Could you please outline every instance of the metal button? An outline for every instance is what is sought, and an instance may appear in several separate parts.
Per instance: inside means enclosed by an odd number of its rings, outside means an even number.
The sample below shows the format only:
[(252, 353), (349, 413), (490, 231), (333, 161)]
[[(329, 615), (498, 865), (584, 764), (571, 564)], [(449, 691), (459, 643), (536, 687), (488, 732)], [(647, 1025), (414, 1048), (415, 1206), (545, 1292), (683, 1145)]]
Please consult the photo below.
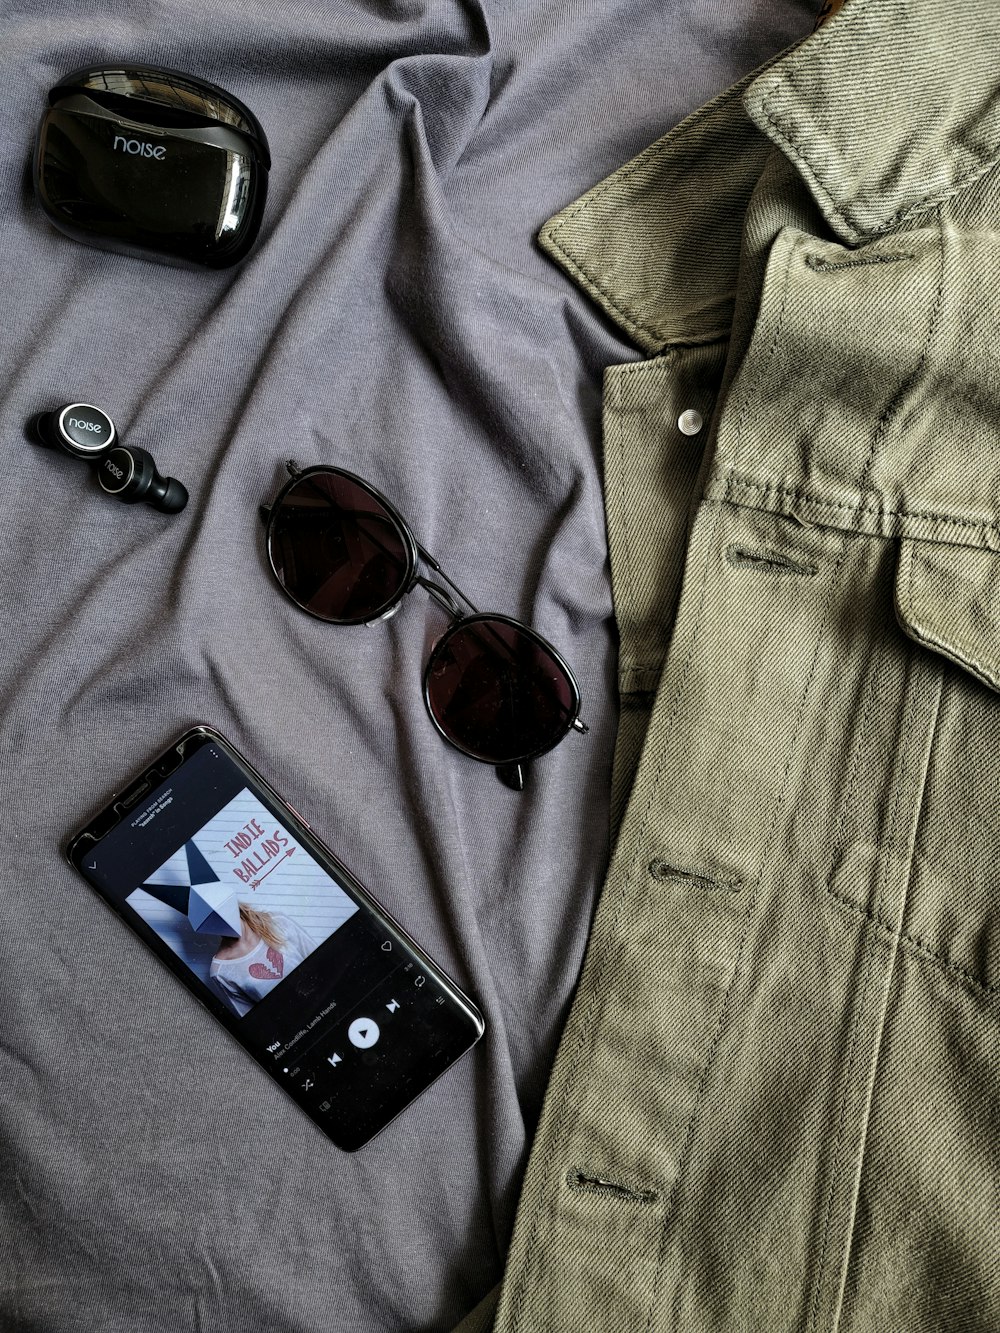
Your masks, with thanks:
[(677, 423), (679, 430), (687, 436), (694, 436), (700, 432), (704, 423), (702, 415), (695, 409), (687, 409), (680, 414)]

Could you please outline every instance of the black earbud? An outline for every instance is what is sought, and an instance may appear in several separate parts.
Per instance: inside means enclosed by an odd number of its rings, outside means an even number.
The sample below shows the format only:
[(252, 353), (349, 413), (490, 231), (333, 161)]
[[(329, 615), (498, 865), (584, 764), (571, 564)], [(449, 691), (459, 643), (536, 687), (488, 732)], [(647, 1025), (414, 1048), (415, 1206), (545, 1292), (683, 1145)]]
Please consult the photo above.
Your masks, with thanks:
[(117, 442), (117, 432), (113, 422), (105, 413), (89, 404), (73, 403), (51, 412), (41, 414), (33, 418), (29, 424), (29, 430), (39, 442), (48, 447), (60, 449), (74, 457), (91, 461), (102, 456)]
[(188, 500), (187, 489), (177, 479), (161, 477), (151, 455), (145, 449), (121, 444), (114, 423), (103, 411), (89, 404), (73, 403), (53, 411), (36, 415), (28, 424), (28, 434), (34, 441), (97, 465), (99, 484), (104, 491), (125, 503), (147, 502), (163, 513), (176, 513), (184, 508)]
[(176, 513), (184, 508), (188, 500), (188, 492), (180, 482), (173, 478), (164, 478), (157, 471), (153, 458), (146, 450), (137, 447), (118, 445), (104, 454), (98, 466), (98, 481), (104, 491), (125, 503), (147, 502), (160, 511), (166, 513)]

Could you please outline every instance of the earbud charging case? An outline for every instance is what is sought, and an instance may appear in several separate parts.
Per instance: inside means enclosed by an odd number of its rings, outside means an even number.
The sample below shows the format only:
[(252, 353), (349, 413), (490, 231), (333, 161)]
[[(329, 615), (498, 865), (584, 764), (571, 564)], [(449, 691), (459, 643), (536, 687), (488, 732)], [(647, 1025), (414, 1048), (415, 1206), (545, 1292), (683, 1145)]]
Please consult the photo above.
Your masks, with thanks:
[(67, 76), (48, 93), (49, 105), (41, 121), (34, 160), (35, 189), (42, 207), (54, 225), (77, 241), (172, 262), (224, 268), (244, 258), (257, 235), (265, 203), (270, 158), (266, 138), (258, 121), (243, 103), (211, 83), (174, 71), (135, 65), (91, 66)]

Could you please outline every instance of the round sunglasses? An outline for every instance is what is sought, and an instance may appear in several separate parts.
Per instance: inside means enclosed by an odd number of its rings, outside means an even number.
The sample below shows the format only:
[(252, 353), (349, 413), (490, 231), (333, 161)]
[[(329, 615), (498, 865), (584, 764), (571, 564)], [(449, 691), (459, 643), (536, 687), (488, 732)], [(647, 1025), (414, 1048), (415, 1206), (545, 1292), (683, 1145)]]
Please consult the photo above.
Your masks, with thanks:
[[(291, 477), (270, 506), (262, 506), (269, 563), (280, 588), (301, 610), (328, 623), (346, 625), (368, 624), (396, 613), (405, 595), (421, 585), (450, 616), (452, 623), (434, 645), (424, 674), (423, 693), (429, 716), (444, 739), (468, 756), (494, 766), (501, 781), (515, 790), (523, 790), (526, 763), (556, 746), (570, 730), (588, 731), (579, 718), (580, 691), (570, 667), (552, 645), (523, 622), (502, 614), (482, 614), (419, 543), (398, 511), (374, 486), (349, 471), (323, 464), (302, 470), (292, 460), (286, 466)], [(419, 572), (421, 564), (434, 572), (441, 584)]]

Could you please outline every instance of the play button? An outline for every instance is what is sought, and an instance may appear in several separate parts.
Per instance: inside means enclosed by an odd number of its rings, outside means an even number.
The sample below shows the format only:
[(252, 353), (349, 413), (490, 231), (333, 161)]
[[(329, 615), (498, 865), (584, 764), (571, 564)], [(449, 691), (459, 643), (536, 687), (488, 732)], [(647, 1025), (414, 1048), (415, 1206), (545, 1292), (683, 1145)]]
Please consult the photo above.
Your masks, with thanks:
[(362, 1017), (354, 1020), (349, 1027), (348, 1032), (349, 1039), (355, 1046), (363, 1049), (371, 1047), (379, 1040), (380, 1032), (377, 1024), (370, 1018)]

